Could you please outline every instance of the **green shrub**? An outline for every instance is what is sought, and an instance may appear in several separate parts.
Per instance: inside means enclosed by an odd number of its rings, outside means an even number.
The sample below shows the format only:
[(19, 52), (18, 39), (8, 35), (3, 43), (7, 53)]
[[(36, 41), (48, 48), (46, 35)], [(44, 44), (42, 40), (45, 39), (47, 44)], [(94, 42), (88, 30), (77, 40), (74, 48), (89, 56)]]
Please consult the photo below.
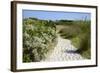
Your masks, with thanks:
[(26, 19), (22, 21), (24, 21), (23, 24), (23, 62), (36, 62), (40, 61), (46, 57), (48, 52), (54, 48), (56, 44), (56, 29), (54, 24), (49, 21), (40, 20), (36, 19), (35, 20), (31, 18), (32, 19)]

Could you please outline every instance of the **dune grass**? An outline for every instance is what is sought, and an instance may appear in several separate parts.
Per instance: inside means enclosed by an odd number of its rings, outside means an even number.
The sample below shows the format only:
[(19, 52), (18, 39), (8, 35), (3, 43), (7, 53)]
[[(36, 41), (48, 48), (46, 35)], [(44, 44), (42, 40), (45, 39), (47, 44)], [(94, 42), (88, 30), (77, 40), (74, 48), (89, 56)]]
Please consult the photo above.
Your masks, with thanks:
[(90, 30), (91, 30), (90, 27), (90, 21), (85, 21), (87, 20), (83, 21), (82, 20), (80, 21), (73, 21), (73, 23), (71, 25), (67, 24), (69, 25), (65, 24), (67, 26), (65, 27), (64, 25), (64, 29), (63, 27), (59, 32), (62, 37), (66, 39), (70, 39), (71, 40), (73, 45), (77, 48), (78, 48), (77, 51), (77, 53), (79, 53), (85, 58), (90, 59), (91, 58), (91, 54), (90, 50), (91, 52), (90, 41), (91, 41), (90, 38), (91, 40), (90, 33), (91, 35)]

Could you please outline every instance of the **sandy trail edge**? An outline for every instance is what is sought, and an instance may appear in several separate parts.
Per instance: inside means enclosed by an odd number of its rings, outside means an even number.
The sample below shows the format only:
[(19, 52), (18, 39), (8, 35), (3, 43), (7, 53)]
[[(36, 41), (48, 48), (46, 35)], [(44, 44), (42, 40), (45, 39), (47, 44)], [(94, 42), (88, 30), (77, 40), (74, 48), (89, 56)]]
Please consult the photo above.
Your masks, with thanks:
[(81, 55), (75, 52), (77, 49), (78, 48), (76, 48), (72, 45), (70, 40), (66, 39), (61, 38), (63, 37), (58, 36), (58, 43), (51, 54), (43, 60), (41, 61), (63, 61), (76, 60), (80, 60), (84, 59)]

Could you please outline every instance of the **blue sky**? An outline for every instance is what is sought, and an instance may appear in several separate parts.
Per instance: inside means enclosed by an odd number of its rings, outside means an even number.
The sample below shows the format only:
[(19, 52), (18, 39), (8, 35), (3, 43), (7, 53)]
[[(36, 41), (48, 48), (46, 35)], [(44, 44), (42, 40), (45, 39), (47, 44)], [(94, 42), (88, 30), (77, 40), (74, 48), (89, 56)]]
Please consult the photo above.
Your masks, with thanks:
[(63, 20), (61, 19), (68, 20), (84, 20), (85, 19), (90, 20), (91, 18), (91, 14), (89, 13), (84, 13), (80, 12), (82, 13), (78, 12), (64, 12), (58, 11), (60, 12), (56, 11), (58, 12), (54, 11), (43, 11), (29, 10), (23, 10), (23, 18), (35, 17), (36, 18), (44, 20)]

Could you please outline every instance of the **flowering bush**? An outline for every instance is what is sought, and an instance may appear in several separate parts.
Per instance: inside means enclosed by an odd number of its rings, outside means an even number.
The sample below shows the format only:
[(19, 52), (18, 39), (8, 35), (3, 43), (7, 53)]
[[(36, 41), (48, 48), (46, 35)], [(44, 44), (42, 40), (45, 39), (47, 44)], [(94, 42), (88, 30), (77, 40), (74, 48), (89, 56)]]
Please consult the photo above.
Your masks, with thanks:
[(37, 62), (43, 60), (41, 59), (45, 59), (45, 58), (50, 50), (51, 50), (55, 47), (56, 43), (56, 27), (52, 21), (48, 21), (35, 19), (27, 18), (28, 19), (24, 19), (23, 22), (23, 62)]

